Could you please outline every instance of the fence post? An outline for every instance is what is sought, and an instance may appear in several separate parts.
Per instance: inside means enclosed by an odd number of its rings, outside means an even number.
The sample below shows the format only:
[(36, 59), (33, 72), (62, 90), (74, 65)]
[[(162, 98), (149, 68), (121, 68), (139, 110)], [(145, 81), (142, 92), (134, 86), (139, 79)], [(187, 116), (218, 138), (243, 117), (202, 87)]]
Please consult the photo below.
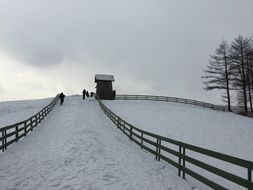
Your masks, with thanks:
[(25, 130), (24, 128), (25, 137), (27, 133), (27, 125), (25, 120), (24, 124)]
[(37, 121), (38, 125), (40, 122), (40, 111), (37, 115), (37, 119), (36, 117)]
[(15, 130), (16, 133), (15, 138), (17, 143), (18, 139), (18, 126), (17, 124), (15, 128), (16, 132)]
[(47, 117), (46, 116), (46, 111), (47, 110), (43, 109), (43, 118)]
[(130, 139), (132, 142), (132, 125), (130, 128)]
[(126, 123), (124, 121), (124, 132), (126, 128)]
[(42, 109), (41, 114), (41, 120), (45, 119), (44, 118), (44, 111)]
[(35, 126), (39, 125), (38, 124), (38, 114), (36, 114), (35, 119)]
[(160, 158), (158, 154), (160, 154), (160, 145), (161, 141), (159, 137), (157, 137), (157, 141), (156, 150), (156, 160), (159, 161), (160, 161)]
[(117, 121), (117, 127), (120, 128), (120, 118), (118, 116)]
[(157, 137), (156, 150), (156, 160), (158, 160), (158, 154), (157, 156), (158, 152), (158, 147), (159, 139)]
[[(185, 157), (186, 152), (185, 147), (183, 147), (183, 154)], [(183, 159), (183, 167), (185, 167), (185, 159)], [(185, 179), (185, 171), (183, 171), (183, 179)]]
[(47, 106), (47, 116), (49, 114), (50, 110), (49, 106)]
[(2, 152), (4, 152), (4, 131), (2, 131)]
[[(181, 158), (179, 156), (179, 164), (178, 175), (180, 178), (181, 174), (181, 168), (180, 170), (181, 162)], [(181, 156), (182, 152), (182, 148), (180, 144), (179, 149), (179, 153)]]
[(47, 116), (48, 112), (48, 107), (46, 107), (45, 110), (45, 118)]
[[(248, 181), (251, 182), (252, 182), (252, 172), (250, 168), (248, 168)], [(252, 190), (252, 188), (248, 188), (248, 190)]]
[(37, 123), (41, 123), (40, 115), (40, 111), (37, 115)]
[(49, 106), (49, 113), (51, 111), (52, 107), (51, 103)]
[(40, 121), (44, 120), (43, 119), (43, 109), (40, 113)]
[(31, 117), (30, 119), (31, 131), (33, 130), (33, 122)]
[(143, 132), (141, 132), (141, 138), (142, 136), (141, 141), (141, 149), (143, 149)]
[(4, 142), (5, 147), (4, 145), (5, 149), (6, 151), (7, 149), (7, 144), (6, 146), (7, 142), (6, 134), (7, 132), (8, 131), (4, 130), (4, 137), (5, 135)]
[[(161, 139), (159, 137), (159, 140), (158, 145), (159, 145), (158, 152), (160, 155), (161, 151), (161, 147), (160, 149), (161, 143)], [(160, 161), (160, 156), (158, 156), (158, 161)]]

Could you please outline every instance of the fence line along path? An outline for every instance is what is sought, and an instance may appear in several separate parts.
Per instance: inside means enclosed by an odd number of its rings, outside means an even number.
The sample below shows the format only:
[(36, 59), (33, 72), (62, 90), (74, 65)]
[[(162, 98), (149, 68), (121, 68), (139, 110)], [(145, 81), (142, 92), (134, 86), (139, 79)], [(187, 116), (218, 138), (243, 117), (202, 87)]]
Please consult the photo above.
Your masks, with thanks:
[(203, 107), (208, 108), (215, 110), (226, 111), (226, 110), (225, 106), (214, 105), (214, 104), (204, 102), (195, 100), (181, 98), (173, 97), (160, 96), (142, 95), (116, 95), (116, 100), (141, 100), (158, 101), (173, 102), (177, 103), (181, 103), (194, 105)]
[(45, 107), (40, 111), (36, 114), (27, 119), (17, 123), (0, 128), (0, 140), (1, 144), (0, 146), (0, 150), (5, 151), (9, 145), (10, 145), (15, 142), (16, 142), (21, 138), (25, 136), (31, 131), (46, 117), (56, 104), (59, 98), (59, 95), (57, 95), (51, 102), (50, 104)]
[[(194, 170), (194, 168), (187, 167), (187, 165), (193, 165), (204, 170), (231, 182), (235, 184), (239, 187), (243, 189), (253, 190), (252, 175), (253, 166), (253, 162), (245, 160), (196, 146), (172, 139), (161, 136), (138, 128), (129, 123), (114, 113), (103, 104), (101, 100), (97, 96), (97, 99), (101, 108), (104, 112), (117, 127), (132, 141), (139, 145), (140, 147), (155, 155), (156, 160), (160, 161), (161, 159), (177, 168), (178, 168), (178, 176), (182, 176), (184, 180), (187, 174), (210, 187), (214, 189), (221, 190), (229, 189), (228, 187), (224, 187), (223, 185), (209, 179), (208, 177), (201, 174)], [(239, 167), (245, 170), (245, 177), (239, 176), (233, 173), (228, 172), (223, 169), (205, 162), (193, 157), (189, 154), (187, 156), (187, 151), (200, 154), (212, 159), (213, 158)], [(168, 101), (175, 101), (183, 103), (181, 99), (170, 98), (168, 97), (146, 96), (126, 95), (118, 95), (115, 99), (136, 100), (145, 100)], [(200, 106), (207, 107), (214, 109), (219, 109), (222, 107), (209, 107), (207, 104), (199, 103)], [(172, 159), (172, 157), (178, 157), (178, 162)], [(175, 146), (177, 147), (177, 151), (170, 147)], [(192, 100), (190, 104), (197, 105)], [(183, 101), (189, 101), (184, 99)]]

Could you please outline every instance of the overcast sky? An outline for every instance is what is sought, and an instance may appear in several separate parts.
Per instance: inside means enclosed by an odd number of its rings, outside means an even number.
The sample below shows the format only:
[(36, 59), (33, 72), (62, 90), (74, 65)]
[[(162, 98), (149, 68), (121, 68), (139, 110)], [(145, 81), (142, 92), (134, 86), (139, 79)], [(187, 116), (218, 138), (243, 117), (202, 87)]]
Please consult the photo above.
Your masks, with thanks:
[(216, 103), (220, 102), (218, 93), (204, 91), (201, 79), (202, 71), (208, 63), (209, 55), (213, 54), (219, 43), (224, 39), (230, 42), (240, 34), (249, 37), (253, 35), (253, 0), (86, 0), (0, 0), (0, 101), (22, 99), (40, 98), (53, 96), (62, 91), (67, 95), (80, 94), (83, 88), (91, 91), (95, 91), (94, 74), (112, 74), (115, 78), (114, 87), (118, 94), (155, 94), (196, 99)]

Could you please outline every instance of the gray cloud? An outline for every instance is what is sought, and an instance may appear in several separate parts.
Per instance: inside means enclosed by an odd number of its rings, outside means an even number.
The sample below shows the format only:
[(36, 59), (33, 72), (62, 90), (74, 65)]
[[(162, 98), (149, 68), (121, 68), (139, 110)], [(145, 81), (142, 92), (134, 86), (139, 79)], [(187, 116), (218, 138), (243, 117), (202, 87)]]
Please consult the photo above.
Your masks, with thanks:
[[(99, 1), (84, 1), (80, 0), (70, 1), (66, 0), (42, 1), (25, 0), (21, 1), (0, 1), (0, 48), (7, 52), (18, 61), (27, 64), (42, 68), (46, 66), (56, 66), (64, 63), (66, 67), (65, 75), (68, 75), (67, 68), (74, 67), (83, 69), (84, 75), (94, 74), (98, 72), (108, 72), (117, 76), (124, 84), (133, 81), (140, 90), (142, 86), (147, 86), (151, 94), (157, 91), (166, 94), (173, 94), (184, 97), (207, 97), (202, 88), (201, 79), (202, 69), (208, 62), (208, 55), (213, 53), (218, 44), (223, 38), (231, 40), (239, 34), (246, 35), (252, 35), (253, 28), (251, 24), (253, 0), (194, 0), (190, 1), (178, 0), (139, 0), (119, 1), (115, 0)], [(131, 91), (125, 88), (118, 86), (123, 91)]]

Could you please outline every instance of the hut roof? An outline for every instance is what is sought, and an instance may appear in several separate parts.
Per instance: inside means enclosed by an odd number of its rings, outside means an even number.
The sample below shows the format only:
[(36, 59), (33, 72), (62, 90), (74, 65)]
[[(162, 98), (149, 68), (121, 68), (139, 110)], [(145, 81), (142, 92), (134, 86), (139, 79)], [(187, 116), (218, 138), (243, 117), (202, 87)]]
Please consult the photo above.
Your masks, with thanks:
[(108, 75), (99, 74), (95, 75), (95, 82), (100, 81), (114, 81), (114, 76), (112, 75)]

